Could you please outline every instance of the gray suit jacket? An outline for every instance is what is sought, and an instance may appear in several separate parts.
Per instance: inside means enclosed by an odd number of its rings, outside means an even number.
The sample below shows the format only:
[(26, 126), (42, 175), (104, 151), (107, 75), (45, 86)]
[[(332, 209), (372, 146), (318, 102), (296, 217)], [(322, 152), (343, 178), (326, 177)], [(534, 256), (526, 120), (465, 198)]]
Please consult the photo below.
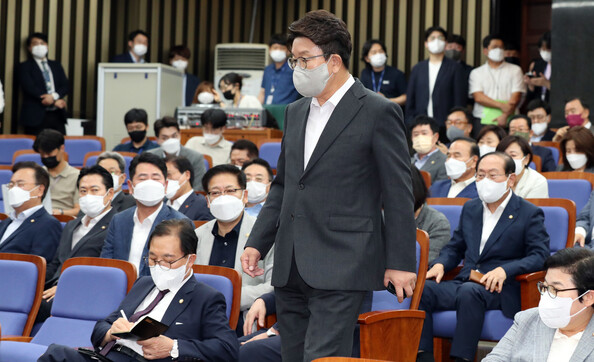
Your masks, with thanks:
[[(194, 150), (181, 146), (179, 156), (187, 158), (191, 163), (194, 170), (194, 181), (192, 185), (195, 191), (203, 191), (201, 181), (206, 171), (205, 163), (204, 158), (202, 154)], [(160, 147), (146, 151), (160, 156), (164, 158), (165, 154), (161, 147)]]
[[(547, 361), (548, 356), (555, 332), (555, 330), (546, 326), (540, 319), (538, 312), (538, 308), (533, 308), (528, 310), (517, 313), (512, 326), (488, 356), (482, 362), (536, 361), (534, 362)], [(569, 362), (587, 361), (594, 361), (594, 321), (591, 319), (582, 336)]]
[[(275, 179), (272, 184), (268, 198), (258, 217), (247, 243), (265, 256), (274, 245), (275, 258), (272, 285), (282, 287), (288, 283), (293, 255), (301, 277), (312, 288), (330, 290), (383, 290), (383, 277), (386, 268), (415, 272), (415, 225), (410, 170), (410, 161), (401, 109), (394, 103), (368, 90), (357, 79), (336, 106), (317, 143), (306, 168), (304, 164), (305, 131), (312, 99), (308, 96), (288, 105), (285, 112), (285, 128)], [(385, 225), (381, 216), (382, 204), (385, 211)]]
[[(440, 151), (438, 150), (430, 155), (424, 165), (419, 169), (428, 172), (431, 174), (431, 180), (433, 184), (436, 181), (448, 179), (447, 173), (445, 167), (445, 163), (447, 156)], [(416, 160), (413, 156), (411, 159), (411, 163), (414, 164)]]
[(416, 220), (417, 228), (418, 228), (427, 232), (429, 236), (430, 247), (429, 248), (429, 261), (430, 263), (439, 256), (441, 249), (449, 242), (451, 237), (449, 221), (444, 214), (426, 204), (425, 203)]

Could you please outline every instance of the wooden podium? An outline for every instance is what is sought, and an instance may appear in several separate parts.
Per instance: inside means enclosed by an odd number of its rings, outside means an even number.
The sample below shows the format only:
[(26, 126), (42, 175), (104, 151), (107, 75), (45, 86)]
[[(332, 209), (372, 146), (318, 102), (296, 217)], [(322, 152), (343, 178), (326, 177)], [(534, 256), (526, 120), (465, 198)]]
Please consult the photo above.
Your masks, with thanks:
[[(241, 139), (248, 139), (258, 145), (260, 140), (272, 138), (282, 138), (283, 132), (277, 129), (267, 128), (247, 128), (243, 129), (226, 129), (223, 134), (226, 140), (233, 141)], [(184, 146), (189, 139), (195, 136), (202, 136), (202, 128), (181, 129), (181, 142)]]

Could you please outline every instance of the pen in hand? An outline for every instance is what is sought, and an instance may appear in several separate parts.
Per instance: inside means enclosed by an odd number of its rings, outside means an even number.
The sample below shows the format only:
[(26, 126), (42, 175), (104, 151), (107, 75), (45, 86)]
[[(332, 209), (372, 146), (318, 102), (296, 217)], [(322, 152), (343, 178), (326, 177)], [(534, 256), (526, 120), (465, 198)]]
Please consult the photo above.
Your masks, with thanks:
[(124, 311), (123, 310), (122, 308), (120, 311), (122, 317), (126, 320), (128, 320), (128, 319)]

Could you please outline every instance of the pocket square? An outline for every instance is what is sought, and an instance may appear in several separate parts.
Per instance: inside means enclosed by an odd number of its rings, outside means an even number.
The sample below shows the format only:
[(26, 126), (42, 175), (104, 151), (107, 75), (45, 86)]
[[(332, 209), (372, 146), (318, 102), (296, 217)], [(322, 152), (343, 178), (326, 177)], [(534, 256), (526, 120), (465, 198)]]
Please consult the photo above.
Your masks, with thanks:
[(176, 322), (175, 325), (183, 325), (183, 323), (181, 322)]

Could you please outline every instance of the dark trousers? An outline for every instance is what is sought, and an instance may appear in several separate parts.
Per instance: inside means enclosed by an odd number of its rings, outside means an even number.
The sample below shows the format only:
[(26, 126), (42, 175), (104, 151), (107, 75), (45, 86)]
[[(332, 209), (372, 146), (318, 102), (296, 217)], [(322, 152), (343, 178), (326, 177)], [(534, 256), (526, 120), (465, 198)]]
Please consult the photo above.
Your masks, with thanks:
[(482, 329), (486, 310), (495, 310), (501, 308), (501, 299), (500, 294), (496, 292), (492, 293), (486, 290), (484, 286), (471, 282), (463, 282), (458, 280), (444, 281), (439, 284), (432, 280), (427, 280), (423, 292), (419, 309), (426, 312), (419, 349), (428, 352), (433, 351), (433, 318), (432, 313), (436, 311), (453, 310), (457, 311), (457, 323), (452, 343), (450, 356), (473, 360), (476, 352)]
[[(38, 360), (38, 362), (95, 362), (97, 361), (88, 356), (79, 353), (73, 348), (67, 346), (55, 344), (51, 344), (43, 355)], [(138, 362), (133, 358), (116, 351), (110, 351), (106, 357), (113, 362)]]
[(363, 291), (344, 291), (320, 290), (312, 288), (302, 280), (293, 257), (288, 284), (285, 287), (275, 287), (277, 315), (280, 333), (282, 335), (281, 346), (282, 362), (308, 362), (317, 358), (332, 356), (339, 356), (350, 357), (352, 352), (353, 334), (360, 309), (367, 292)]
[(39, 134), (42, 130), (47, 128), (56, 130), (62, 134), (66, 134), (65, 126), (66, 120), (65, 111), (61, 109), (50, 111), (46, 111), (44, 119), (42, 123), (38, 126), (32, 127), (28, 126), (24, 126), (25, 134), (31, 135), (35, 135)]
[[(239, 362), (250, 362), (254, 361), (265, 362), (282, 362), (281, 353), (281, 336), (274, 336), (254, 341), (241, 345), (239, 351)], [(262, 333), (266, 333), (265, 328), (256, 332), (238, 339), (240, 343), (244, 342)]]

